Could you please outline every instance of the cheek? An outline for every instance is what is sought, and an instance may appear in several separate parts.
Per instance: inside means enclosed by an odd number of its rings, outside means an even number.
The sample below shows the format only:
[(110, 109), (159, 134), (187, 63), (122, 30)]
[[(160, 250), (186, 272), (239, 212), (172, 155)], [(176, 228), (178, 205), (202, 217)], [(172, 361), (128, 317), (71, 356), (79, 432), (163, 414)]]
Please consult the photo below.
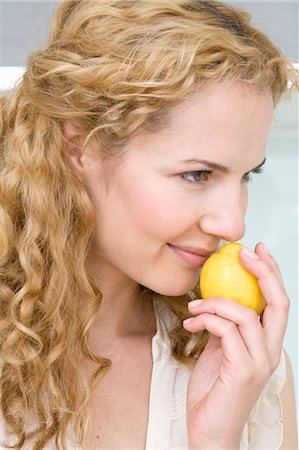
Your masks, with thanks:
[(157, 183), (154, 187), (143, 185), (142, 190), (131, 192), (126, 198), (127, 211), (131, 211), (129, 215), (132, 222), (132, 226), (138, 231), (145, 233), (149, 236), (161, 240), (169, 241), (171, 237), (182, 233), (192, 225), (196, 219), (196, 210), (193, 197), (186, 198), (182, 190), (171, 189), (167, 186)]
[(97, 223), (97, 231), (98, 243), (105, 253), (111, 253), (112, 247), (125, 254), (144, 252), (154, 255), (166, 242), (170, 242), (186, 232), (190, 228), (191, 228), (196, 220), (194, 213), (195, 209), (187, 206), (181, 201), (180, 196), (175, 195), (161, 189), (146, 189), (144, 185), (142, 190), (130, 189), (132, 190), (120, 190), (118, 194), (109, 199), (103, 207), (101, 212), (98, 216)]

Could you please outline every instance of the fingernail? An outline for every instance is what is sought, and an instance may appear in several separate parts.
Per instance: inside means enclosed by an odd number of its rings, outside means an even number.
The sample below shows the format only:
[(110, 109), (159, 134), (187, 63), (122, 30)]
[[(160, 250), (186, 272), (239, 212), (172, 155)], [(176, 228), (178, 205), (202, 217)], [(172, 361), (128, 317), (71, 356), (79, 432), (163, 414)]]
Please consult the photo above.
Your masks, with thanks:
[(258, 255), (250, 249), (247, 247), (246, 248), (244, 245), (242, 249), (247, 256), (252, 259), (259, 259)]
[(185, 319), (183, 322), (184, 325), (187, 324), (191, 323), (194, 319), (195, 318), (187, 318), (189, 319)]
[(188, 305), (189, 307), (193, 308), (198, 306), (204, 302), (204, 300), (203, 300), (197, 299), (199, 300), (194, 300), (189, 302)]

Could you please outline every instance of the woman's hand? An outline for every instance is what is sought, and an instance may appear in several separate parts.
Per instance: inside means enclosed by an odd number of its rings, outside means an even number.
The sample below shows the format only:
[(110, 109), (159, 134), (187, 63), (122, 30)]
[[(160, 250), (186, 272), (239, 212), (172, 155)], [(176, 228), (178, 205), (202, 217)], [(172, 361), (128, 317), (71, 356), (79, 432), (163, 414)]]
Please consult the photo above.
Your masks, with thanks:
[(195, 316), (191, 322), (184, 321), (184, 326), (187, 330), (195, 333), (206, 329), (212, 334), (207, 345), (197, 361), (190, 378), (187, 396), (187, 417), (189, 446), (189, 450), (212, 449), (239, 449), (241, 435), (250, 413), (267, 382), (279, 363), (282, 350), (283, 339), (287, 324), (289, 301), (277, 263), (266, 251), (260, 242), (255, 249), (258, 259), (249, 258), (242, 249), (240, 253), (240, 263), (258, 279), (259, 286), (267, 304), (260, 318), (254, 310), (229, 299), (213, 297), (205, 300), (198, 306), (189, 305), (190, 313)]

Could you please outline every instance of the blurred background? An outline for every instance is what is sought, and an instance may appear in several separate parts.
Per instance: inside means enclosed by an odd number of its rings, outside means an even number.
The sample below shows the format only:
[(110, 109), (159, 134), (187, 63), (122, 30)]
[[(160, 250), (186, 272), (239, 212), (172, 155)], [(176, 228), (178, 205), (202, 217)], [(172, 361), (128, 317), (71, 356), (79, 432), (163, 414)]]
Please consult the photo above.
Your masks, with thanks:
[[(297, 393), (298, 393), (298, 252), (298, 111), (298, 94), (293, 94), (291, 101), (283, 100), (275, 111), (267, 149), (267, 161), (263, 175), (252, 179), (253, 183), (249, 185), (249, 206), (246, 218), (247, 234), (241, 242), (253, 248), (258, 241), (264, 242), (279, 264), (291, 302), (290, 318), (284, 344), (292, 362)], [(0, 2), (0, 91), (11, 88), (22, 73), (28, 54), (46, 43), (51, 16), (60, 3), (56, 1), (23, 1), (4, 0)], [(232, 1), (228, 2), (252, 14), (253, 23), (267, 34), (289, 59), (298, 67), (299, 59), (298, 43), (299, 5), (297, 1)]]

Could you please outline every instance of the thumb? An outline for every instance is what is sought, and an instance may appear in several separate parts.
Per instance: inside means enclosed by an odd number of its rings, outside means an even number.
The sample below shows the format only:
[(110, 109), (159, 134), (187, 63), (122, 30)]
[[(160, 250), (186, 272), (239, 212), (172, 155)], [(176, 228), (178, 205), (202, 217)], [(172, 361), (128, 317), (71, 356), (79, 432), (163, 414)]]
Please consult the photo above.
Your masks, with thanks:
[(239, 259), (242, 265), (247, 270), (257, 277), (260, 273), (260, 265), (262, 260), (261, 259), (258, 254), (249, 248), (245, 246), (243, 246), (239, 253)]
[(273, 256), (271, 256), (264, 245), (260, 241), (255, 247), (256, 252), (254, 252), (245, 246), (244, 245), (239, 253), (239, 259), (242, 265), (249, 271), (253, 273), (257, 278), (259, 273), (258, 267), (262, 266), (263, 262), (267, 263), (273, 270), (283, 284), (283, 279), (278, 265)]

